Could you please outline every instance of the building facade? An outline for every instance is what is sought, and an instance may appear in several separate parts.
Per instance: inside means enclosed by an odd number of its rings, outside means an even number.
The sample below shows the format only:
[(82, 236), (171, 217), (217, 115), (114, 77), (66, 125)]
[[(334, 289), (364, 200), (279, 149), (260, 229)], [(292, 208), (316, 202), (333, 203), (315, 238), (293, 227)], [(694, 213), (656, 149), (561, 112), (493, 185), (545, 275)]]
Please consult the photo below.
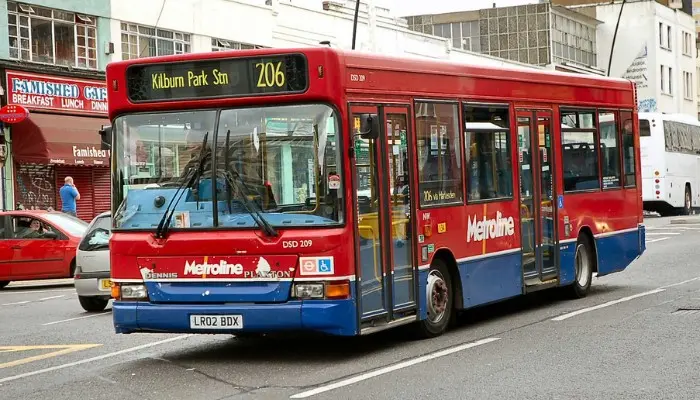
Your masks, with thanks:
[(599, 27), (597, 34), (599, 58), (599, 67), (607, 70), (607, 64), (611, 64), (610, 75), (629, 79), (636, 82), (638, 90), (638, 105), (640, 111), (656, 111), (670, 113), (681, 113), (698, 117), (697, 50), (695, 44), (695, 25), (693, 17), (679, 9), (673, 9), (652, 0), (627, 2), (622, 14), (613, 53), (611, 58), (612, 39), (620, 11), (621, 3), (594, 6), (597, 19), (606, 22)]
[(472, 11), (406, 17), (410, 28), (416, 31), (444, 37), (452, 41), (453, 46), (505, 59), (563, 71), (596, 74), (602, 74), (597, 65), (596, 40), (596, 28), (601, 22), (590, 16), (556, 5), (542, 2), (508, 7), (497, 7)]
[(109, 58), (104, 44), (109, 41), (109, 23), (110, 5), (108, 1), (50, 0), (24, 2), (0, 0), (0, 29), (7, 34), (0, 36), (0, 83), (2, 89), (1, 104), (19, 104), (29, 110), (29, 117), (22, 122), (3, 126), (5, 154), (2, 170), (3, 210), (17, 207), (60, 210), (62, 205), (58, 193), (66, 176), (72, 176), (82, 198), (77, 203), (78, 217), (90, 221), (97, 213), (109, 209), (110, 177), (108, 153), (100, 150), (98, 129), (107, 123), (106, 90), (103, 71)]

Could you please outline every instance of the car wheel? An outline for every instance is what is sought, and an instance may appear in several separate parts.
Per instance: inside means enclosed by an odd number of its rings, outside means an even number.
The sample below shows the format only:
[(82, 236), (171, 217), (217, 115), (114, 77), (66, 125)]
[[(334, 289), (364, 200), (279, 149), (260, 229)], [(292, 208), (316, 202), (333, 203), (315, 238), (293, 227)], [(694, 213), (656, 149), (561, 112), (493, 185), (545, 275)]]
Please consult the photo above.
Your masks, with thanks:
[(106, 307), (110, 299), (106, 299), (99, 297), (93, 297), (79, 296), (79, 301), (83, 309), (89, 312), (96, 312), (103, 311)]
[(0, 289), (2, 289), (9, 285), (10, 281), (0, 281)]

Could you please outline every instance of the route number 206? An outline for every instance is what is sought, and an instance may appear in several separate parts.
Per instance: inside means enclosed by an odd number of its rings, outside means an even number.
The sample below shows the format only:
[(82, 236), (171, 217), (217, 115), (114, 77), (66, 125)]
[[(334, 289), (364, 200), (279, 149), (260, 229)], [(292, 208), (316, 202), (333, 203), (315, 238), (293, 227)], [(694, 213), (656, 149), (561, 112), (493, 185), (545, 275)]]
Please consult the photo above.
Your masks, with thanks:
[(285, 84), (285, 74), (282, 68), (282, 63), (278, 62), (276, 65), (271, 62), (258, 62), (255, 66), (258, 71), (258, 78), (257, 87), (263, 88), (266, 87), (277, 87), (282, 88)]
[(307, 248), (312, 246), (314, 241), (310, 240), (302, 240), (300, 241), (283, 241), (283, 248)]

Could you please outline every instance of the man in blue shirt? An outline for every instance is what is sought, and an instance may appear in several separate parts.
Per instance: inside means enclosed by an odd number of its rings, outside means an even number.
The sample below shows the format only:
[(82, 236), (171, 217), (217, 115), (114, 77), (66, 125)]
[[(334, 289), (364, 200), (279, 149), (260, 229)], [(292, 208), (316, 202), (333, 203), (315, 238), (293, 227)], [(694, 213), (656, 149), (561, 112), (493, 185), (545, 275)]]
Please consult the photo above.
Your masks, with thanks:
[(80, 195), (74, 184), (73, 177), (67, 176), (64, 181), (64, 186), (60, 189), (60, 193), (62, 204), (62, 212), (78, 217), (77, 216), (76, 200), (80, 200)]

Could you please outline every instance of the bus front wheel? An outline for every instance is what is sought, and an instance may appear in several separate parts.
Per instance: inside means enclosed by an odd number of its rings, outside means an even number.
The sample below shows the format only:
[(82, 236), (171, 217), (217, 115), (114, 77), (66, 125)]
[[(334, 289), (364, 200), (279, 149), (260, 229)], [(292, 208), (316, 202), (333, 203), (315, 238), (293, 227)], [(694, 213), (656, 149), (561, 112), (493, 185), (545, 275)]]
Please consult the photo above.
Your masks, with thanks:
[(426, 296), (427, 318), (419, 322), (416, 327), (416, 332), (420, 338), (430, 338), (438, 336), (444, 333), (453, 317), (454, 311), (453, 303), (454, 299), (452, 282), (452, 278), (445, 262), (439, 259), (433, 261), (428, 274), (426, 289)]

